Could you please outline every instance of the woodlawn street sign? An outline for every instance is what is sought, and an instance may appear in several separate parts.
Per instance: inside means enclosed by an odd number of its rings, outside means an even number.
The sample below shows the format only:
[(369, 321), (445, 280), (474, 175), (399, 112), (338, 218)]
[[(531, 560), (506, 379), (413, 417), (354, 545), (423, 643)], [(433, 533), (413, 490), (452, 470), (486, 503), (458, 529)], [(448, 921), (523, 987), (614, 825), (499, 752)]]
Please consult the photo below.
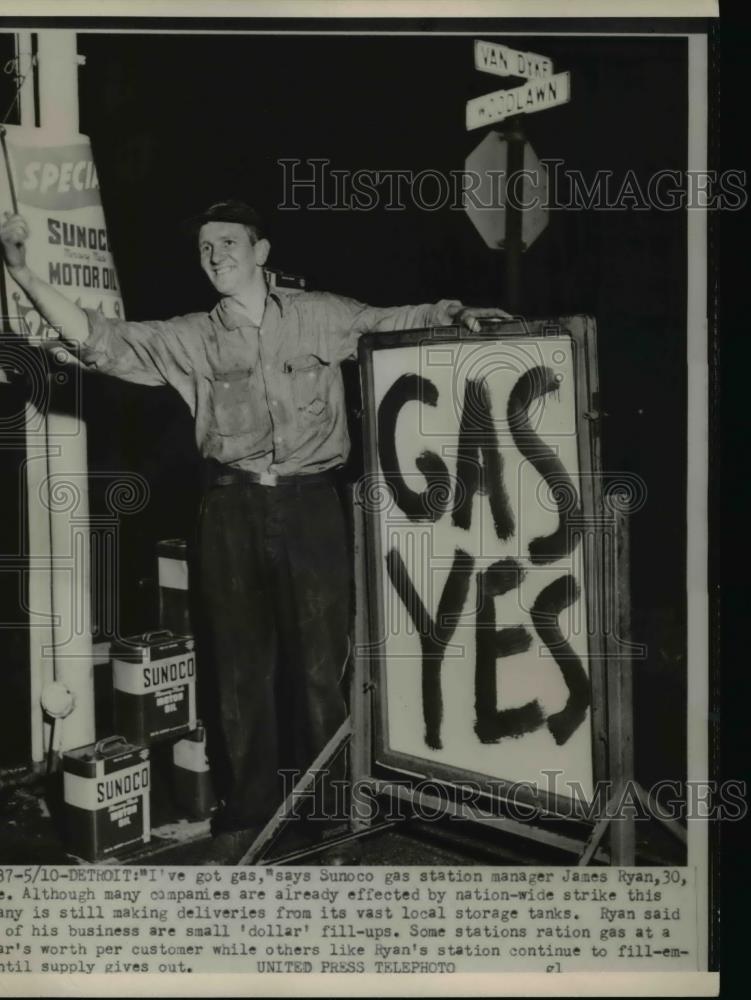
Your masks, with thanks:
[(471, 130), (497, 122), (512, 116), (544, 110), (570, 101), (570, 72), (561, 72), (542, 78), (536, 78), (510, 90), (499, 90), (468, 101), (466, 105), (466, 129)]

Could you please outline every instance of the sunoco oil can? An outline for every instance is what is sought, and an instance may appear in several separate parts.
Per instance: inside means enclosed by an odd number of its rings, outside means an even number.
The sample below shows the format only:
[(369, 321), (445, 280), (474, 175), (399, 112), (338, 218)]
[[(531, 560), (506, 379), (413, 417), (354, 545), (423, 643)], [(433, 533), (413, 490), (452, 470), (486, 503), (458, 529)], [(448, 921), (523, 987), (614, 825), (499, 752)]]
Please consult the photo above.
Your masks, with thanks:
[(98, 742), (63, 753), (63, 778), (66, 825), (69, 849), (74, 854), (88, 861), (95, 862), (140, 846), (150, 841), (150, 764), (148, 747), (131, 745), (121, 736), (112, 736)]
[(196, 661), (193, 637), (176, 635), (168, 630), (159, 630), (130, 637), (114, 644), (112, 648), (115, 729), (134, 743), (148, 744), (156, 741), (172, 739), (183, 735), (196, 728)]
[(206, 751), (206, 735), (204, 727), (199, 721), (196, 729), (186, 737), (176, 742), (173, 747), (173, 761), (174, 795), (177, 803), (186, 815), (193, 819), (203, 819), (209, 816), (215, 803), (209, 763)]
[(180, 538), (158, 541), (157, 548), (159, 599), (159, 621), (160, 625), (176, 634), (192, 634), (189, 605), (189, 575), (186, 542)]

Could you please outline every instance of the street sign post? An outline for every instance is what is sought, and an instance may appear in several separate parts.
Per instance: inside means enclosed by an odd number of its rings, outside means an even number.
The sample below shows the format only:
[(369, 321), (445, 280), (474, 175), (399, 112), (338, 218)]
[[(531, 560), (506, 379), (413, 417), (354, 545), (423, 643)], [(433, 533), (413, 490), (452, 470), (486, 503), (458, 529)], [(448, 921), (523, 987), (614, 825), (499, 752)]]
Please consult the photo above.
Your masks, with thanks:
[[(570, 73), (566, 72), (555, 73), (552, 60), (546, 56), (514, 49), (499, 43), (474, 40), (474, 65), (477, 70), (499, 76), (520, 78), (526, 82), (514, 88), (495, 91), (466, 101), (466, 127), (469, 131), (502, 121), (507, 123), (503, 133), (490, 131), (466, 159), (465, 170), (480, 180), (465, 191), (464, 206), (470, 220), (491, 249), (504, 249), (506, 268), (506, 306), (512, 312), (518, 311), (520, 302), (521, 255), (547, 226), (547, 175), (523, 133), (521, 116), (568, 103), (571, 96)], [(496, 197), (489, 204), (480, 197), (492, 190)], [(503, 184), (496, 183), (502, 173)]]

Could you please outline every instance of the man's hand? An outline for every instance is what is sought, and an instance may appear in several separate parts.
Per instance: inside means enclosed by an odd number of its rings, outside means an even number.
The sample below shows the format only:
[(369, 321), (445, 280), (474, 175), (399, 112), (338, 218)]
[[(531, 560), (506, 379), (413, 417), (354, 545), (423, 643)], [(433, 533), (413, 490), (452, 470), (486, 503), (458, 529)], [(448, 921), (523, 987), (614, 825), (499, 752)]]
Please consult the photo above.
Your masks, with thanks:
[(12, 270), (25, 268), (26, 264), (26, 243), (29, 237), (29, 228), (27, 222), (22, 216), (5, 211), (0, 226), (0, 244), (7, 267)]
[(512, 318), (510, 314), (497, 307), (481, 307), (461, 306), (450, 311), (450, 319), (453, 324), (460, 325), (475, 333), (479, 333), (481, 329), (481, 320), (493, 320), (498, 321)]
[(89, 335), (88, 317), (80, 307), (33, 273), (26, 263), (26, 245), (29, 235), (29, 227), (24, 217), (5, 211), (0, 226), (0, 249), (12, 278), (22, 289), (49, 326), (61, 332), (60, 336), (67, 342), (83, 343)]

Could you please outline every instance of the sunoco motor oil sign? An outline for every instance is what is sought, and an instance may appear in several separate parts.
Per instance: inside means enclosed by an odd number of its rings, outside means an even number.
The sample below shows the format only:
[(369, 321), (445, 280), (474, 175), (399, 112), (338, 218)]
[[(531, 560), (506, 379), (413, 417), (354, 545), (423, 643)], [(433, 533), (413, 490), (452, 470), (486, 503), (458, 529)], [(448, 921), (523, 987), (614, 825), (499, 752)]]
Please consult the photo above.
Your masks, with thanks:
[[(88, 137), (73, 135), (68, 141), (50, 137), (43, 129), (6, 126), (6, 141), (19, 212), (26, 218), (30, 228), (27, 256), (30, 268), (80, 306), (97, 309), (111, 318), (124, 316), (117, 275), (109, 243), (96, 169)], [(24, 336), (46, 337), (49, 331), (43, 319), (15, 284), (7, 282), (12, 294), (10, 318), (14, 331)], [(7, 170), (0, 167), (0, 196), (6, 205), (12, 204)]]

